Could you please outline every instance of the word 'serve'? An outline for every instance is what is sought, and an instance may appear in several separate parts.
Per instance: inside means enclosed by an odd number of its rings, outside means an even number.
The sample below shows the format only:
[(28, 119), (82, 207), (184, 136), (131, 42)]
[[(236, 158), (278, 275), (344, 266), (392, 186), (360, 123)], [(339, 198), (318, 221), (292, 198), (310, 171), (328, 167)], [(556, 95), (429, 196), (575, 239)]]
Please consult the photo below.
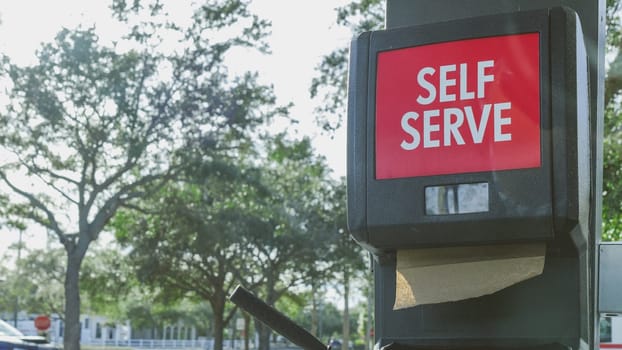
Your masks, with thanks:
[[(494, 133), (494, 142), (512, 141), (512, 133), (503, 131), (503, 126), (511, 124), (511, 102), (506, 101), (492, 104), (485, 103), (477, 119), (472, 106), (424, 110), (423, 112), (409, 111), (403, 114), (401, 121), (402, 130), (410, 136), (410, 140), (404, 139), (399, 146), (406, 151), (414, 150), (421, 146), (423, 137), (423, 148), (430, 148), (455, 145), (463, 145), (469, 142), (475, 144), (481, 144), (488, 129)], [(486, 85), (496, 80), (493, 74), (487, 74), (487, 69), (494, 67), (494, 60), (477, 61), (476, 72), (476, 84), (470, 85), (468, 79), (468, 71), (470, 67), (467, 63), (446, 65), (442, 65), (437, 69), (433, 67), (425, 67), (419, 70), (417, 77), (417, 82), (420, 88), (425, 91), (427, 95), (419, 94), (416, 98), (417, 103), (423, 106), (438, 102), (450, 102), (482, 99), (486, 98)], [(410, 123), (416, 121), (421, 117), (423, 118), (422, 133)], [(463, 135), (460, 129), (466, 123), (468, 127), (467, 135)], [(469, 86), (475, 86), (475, 90), (469, 90)]]

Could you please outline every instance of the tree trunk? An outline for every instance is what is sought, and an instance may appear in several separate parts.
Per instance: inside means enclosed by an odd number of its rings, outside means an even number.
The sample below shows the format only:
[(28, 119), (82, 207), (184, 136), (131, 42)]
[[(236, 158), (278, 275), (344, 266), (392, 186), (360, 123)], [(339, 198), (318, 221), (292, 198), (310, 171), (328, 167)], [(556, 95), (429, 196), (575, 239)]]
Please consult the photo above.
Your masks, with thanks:
[(311, 284), (312, 309), (311, 312), (311, 334), (315, 335), (317, 337), (321, 336), (318, 334), (319, 329), (318, 305), (317, 294), (316, 296), (317, 291), (317, 287), (315, 281), (312, 281)]
[[(259, 335), (259, 339), (258, 350), (270, 350), (270, 341), (272, 330), (259, 321), (255, 320), (255, 324), (257, 328)], [(266, 280), (266, 298), (265, 302), (270, 306), (274, 306), (277, 298), (275, 288), (276, 281), (276, 277), (269, 273)]]
[(265, 325), (256, 319), (255, 318), (255, 322), (256, 328), (259, 334), (259, 341), (258, 350), (270, 350), (270, 340), (271, 332), (270, 328)]
[(224, 319), (224, 305), (217, 305), (221, 303), (217, 303), (212, 305), (213, 313), (213, 328), (214, 346), (213, 350), (223, 350), (224, 332), (224, 326), (225, 328)]
[(79, 283), (80, 269), (84, 253), (80, 253), (77, 249), (67, 249), (67, 266), (65, 278), (65, 325), (63, 338), (64, 350), (80, 350), (80, 296)]
[(244, 323), (244, 350), (249, 350), (250, 348), (249, 340), (250, 320), (250, 315), (245, 312), (243, 313)]
[(343, 269), (343, 273), (344, 281), (343, 279), (344, 287), (344, 300), (343, 323), (343, 329), (342, 350), (349, 350), (350, 328), (349, 305), (349, 295), (350, 285), (349, 287), (350, 278), (349, 271), (347, 267)]

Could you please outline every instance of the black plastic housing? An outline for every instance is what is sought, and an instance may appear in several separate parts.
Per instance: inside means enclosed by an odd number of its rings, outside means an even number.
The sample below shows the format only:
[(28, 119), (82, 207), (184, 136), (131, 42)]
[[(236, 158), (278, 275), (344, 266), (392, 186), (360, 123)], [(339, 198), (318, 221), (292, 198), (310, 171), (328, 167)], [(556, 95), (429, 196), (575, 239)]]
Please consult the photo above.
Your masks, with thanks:
[[(593, 348), (595, 334), (593, 328), (593, 267), (590, 252), (594, 239), (590, 234), (590, 205), (597, 205), (598, 194), (590, 193), (591, 182), (600, 176), (598, 169), (590, 169), (590, 153), (596, 145), (595, 139), (590, 145), (589, 85), (587, 56), (580, 21), (575, 12), (566, 8), (551, 8), (470, 18), (362, 34), (352, 43), (348, 119), (348, 226), (356, 240), (375, 254), (375, 321), (376, 347), (391, 349), (576, 349)], [(375, 98), (375, 63), (378, 52), (430, 43), (528, 32), (540, 33), (541, 101), (541, 167), (536, 169), (499, 171), (385, 180), (376, 180), (374, 172)], [(519, 242), (544, 240), (547, 247), (543, 274), (486, 296), (453, 302), (421, 305), (401, 310), (393, 310), (396, 292), (396, 249)], [(489, 183), (491, 210), (486, 213), (426, 216), (420, 203), (426, 186), (484, 182)], [(436, 8), (434, 19), (444, 19), (445, 9), (451, 1), (443, 1), (443, 6), (430, 2), (427, 9)], [(508, 11), (520, 8), (517, 1), (500, 6)], [(477, 8), (464, 11), (473, 15), (482, 9)], [(487, 1), (473, 1), (481, 5)]]
[[(348, 107), (348, 161), (347, 165), (348, 205), (348, 227), (353, 237), (367, 249), (376, 254), (409, 248), (504, 243), (553, 240), (556, 235), (567, 234), (580, 223), (586, 224), (588, 220), (589, 188), (589, 125), (587, 63), (580, 26), (577, 21), (566, 19), (576, 17), (569, 9), (554, 8), (488, 16), (364, 33), (351, 43)], [(537, 168), (377, 180), (375, 174), (375, 120), (376, 68), (378, 52), (449, 41), (534, 32), (540, 33), (540, 50), (541, 167)], [(490, 211), (479, 213), (446, 215), (426, 215), (424, 205), (425, 187), (472, 183), (488, 183)], [(578, 240), (585, 242), (587, 237)]]

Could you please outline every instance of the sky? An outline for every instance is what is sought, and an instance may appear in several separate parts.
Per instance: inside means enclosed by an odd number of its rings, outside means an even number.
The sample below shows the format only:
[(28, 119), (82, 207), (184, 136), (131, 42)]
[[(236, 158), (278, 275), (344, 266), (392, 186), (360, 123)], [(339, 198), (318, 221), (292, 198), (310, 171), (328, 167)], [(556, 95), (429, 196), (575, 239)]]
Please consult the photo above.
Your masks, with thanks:
[[(317, 66), (324, 55), (341, 46), (348, 45), (351, 35), (348, 30), (335, 25), (336, 15), (335, 8), (348, 2), (344, 0), (290, 0), (286, 1), (268, 0), (251, 0), (251, 11), (272, 22), (272, 33), (268, 40), (272, 54), (264, 55), (253, 53), (230, 58), (230, 64), (238, 68), (258, 71), (261, 82), (273, 85), (278, 102), (283, 104), (292, 103), (291, 115), (300, 121), (300, 133), (310, 136), (317, 151), (325, 156), (335, 176), (345, 176), (345, 163), (346, 151), (345, 130), (341, 130), (332, 138), (322, 134), (313, 121), (313, 110), (317, 103), (311, 100), (308, 91)], [(44, 42), (51, 41), (62, 27), (72, 28), (80, 24), (95, 24), (98, 32), (104, 32), (114, 36), (121, 33), (108, 14), (107, 6), (110, 1), (94, 0), (6, 0), (0, 2), (0, 51), (11, 56), (14, 61), (23, 64), (34, 63), (34, 51)], [(28, 230), (23, 236), (31, 248), (40, 248), (46, 246), (46, 235), (43, 231)], [(17, 241), (19, 234), (15, 231), (0, 231), (0, 258), (9, 245)]]

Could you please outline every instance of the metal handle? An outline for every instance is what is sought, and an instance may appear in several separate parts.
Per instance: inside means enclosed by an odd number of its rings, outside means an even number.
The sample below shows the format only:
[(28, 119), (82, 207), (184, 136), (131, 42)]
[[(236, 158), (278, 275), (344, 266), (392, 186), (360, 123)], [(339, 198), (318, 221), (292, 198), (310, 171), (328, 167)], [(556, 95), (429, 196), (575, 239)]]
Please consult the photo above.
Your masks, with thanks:
[(331, 350), (325, 345), (317, 338), (303, 328), (298, 325), (282, 313), (265, 303), (243, 287), (238, 285), (229, 297), (229, 300), (257, 319), (283, 336), (295, 344), (307, 350)]

